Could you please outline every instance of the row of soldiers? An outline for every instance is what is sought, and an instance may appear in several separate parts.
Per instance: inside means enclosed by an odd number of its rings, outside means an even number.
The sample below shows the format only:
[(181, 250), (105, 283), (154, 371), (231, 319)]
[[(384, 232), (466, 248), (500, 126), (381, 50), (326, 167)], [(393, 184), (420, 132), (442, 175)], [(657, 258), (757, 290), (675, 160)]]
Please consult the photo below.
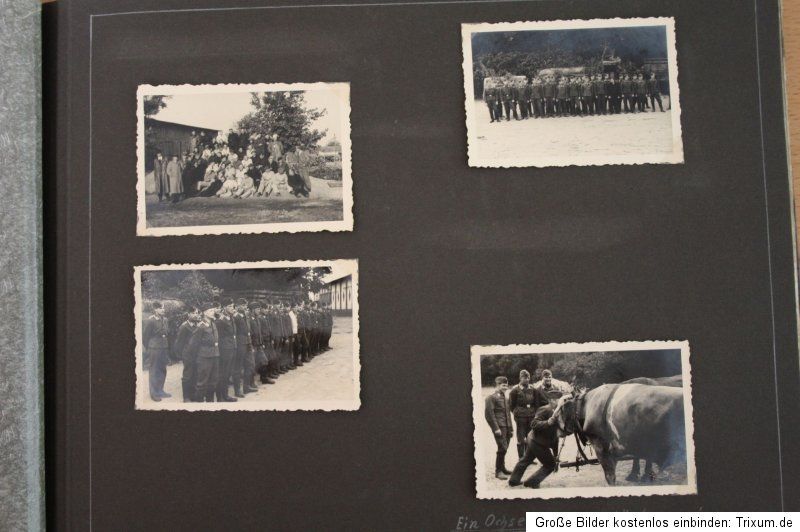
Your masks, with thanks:
[[(273, 384), (280, 376), (305, 364), (318, 355), (330, 349), (333, 324), (333, 315), (326, 305), (321, 306), (316, 302), (287, 305), (282, 303), (226, 299), (213, 301), (203, 312), (198, 307), (189, 307), (186, 319), (178, 329), (174, 349), (183, 362), (182, 389), (184, 402), (234, 402), (248, 393), (257, 392), (256, 374), (262, 384)], [(168, 324), (162, 304), (156, 301), (153, 305), (153, 315), (143, 322), (143, 345), (150, 363), (149, 388), (151, 400), (159, 401), (172, 395), (163, 391), (169, 359)], [(229, 394), (232, 386), (234, 398)]]
[(512, 114), (516, 120), (562, 116), (579, 116), (645, 112), (648, 107), (655, 111), (655, 103), (664, 112), (661, 95), (660, 82), (654, 72), (647, 80), (643, 74), (623, 75), (618, 81), (613, 74), (573, 76), (562, 76), (558, 80), (553, 76), (537, 77), (523, 85), (513, 80), (509, 80), (500, 86), (487, 88), (484, 93), (484, 101), (488, 106), (491, 122), (498, 122), (504, 118), (510, 122)]

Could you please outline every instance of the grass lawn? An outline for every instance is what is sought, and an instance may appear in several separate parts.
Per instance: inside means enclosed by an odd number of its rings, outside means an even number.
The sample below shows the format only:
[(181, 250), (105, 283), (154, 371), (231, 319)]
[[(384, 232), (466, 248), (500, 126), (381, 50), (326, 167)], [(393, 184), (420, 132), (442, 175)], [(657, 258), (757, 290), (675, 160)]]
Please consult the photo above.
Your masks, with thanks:
[(154, 195), (148, 195), (146, 201), (147, 227), (170, 227), (278, 223), (337, 221), (343, 220), (343, 207), (341, 197), (324, 197), (307, 199), (290, 196), (239, 199), (231, 198), (203, 198), (199, 197), (189, 198), (177, 204), (159, 203)]

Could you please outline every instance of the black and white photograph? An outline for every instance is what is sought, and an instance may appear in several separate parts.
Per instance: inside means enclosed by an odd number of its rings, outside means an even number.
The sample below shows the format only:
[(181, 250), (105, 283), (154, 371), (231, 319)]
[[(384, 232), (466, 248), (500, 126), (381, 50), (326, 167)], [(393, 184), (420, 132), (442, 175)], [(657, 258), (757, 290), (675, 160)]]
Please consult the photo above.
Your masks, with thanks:
[(697, 489), (694, 453), (689, 346), (687, 341), (652, 341), (496, 346), (472, 346), (473, 408), (477, 497), (487, 499), (594, 497), (695, 494)]
[(681, 128), (674, 18), (636, 18), (631, 19), (547, 21), (462, 24), (466, 114), (469, 165), (475, 167), (538, 167), (625, 164), (675, 164), (684, 162)]
[(158, 86), (140, 85), (137, 94), (138, 133), (137, 138), (137, 235), (144, 236), (333, 231), (353, 230), (349, 83), (295, 83), (291, 84), (163, 85)]
[(360, 406), (358, 315), (358, 270), (356, 260), (263, 262), (141, 266), (135, 267), (136, 369), (136, 409), (143, 410), (358, 410)]

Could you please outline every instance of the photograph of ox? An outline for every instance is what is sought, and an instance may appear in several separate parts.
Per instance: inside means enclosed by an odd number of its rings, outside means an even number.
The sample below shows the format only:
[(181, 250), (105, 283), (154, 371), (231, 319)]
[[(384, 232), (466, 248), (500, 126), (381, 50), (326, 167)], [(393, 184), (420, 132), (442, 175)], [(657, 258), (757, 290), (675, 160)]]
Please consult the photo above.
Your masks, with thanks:
[(670, 18), (637, 18), (631, 19), (554, 21), (462, 24), (463, 65), (469, 165), (476, 167), (540, 167), (580, 165), (683, 163), (683, 157), (674, 20)]
[(360, 383), (358, 297), (358, 269), (356, 260), (188, 264), (135, 267), (136, 410), (358, 410), (360, 406)]
[(473, 346), (471, 352), (472, 388), (477, 498), (545, 498), (594, 497), (695, 494), (697, 489), (694, 455), (690, 357), (688, 341), (650, 341), (494, 346)]
[(333, 231), (353, 230), (349, 83), (295, 83), (291, 84), (163, 85), (140, 85), (137, 94), (138, 133), (137, 138), (137, 236)]

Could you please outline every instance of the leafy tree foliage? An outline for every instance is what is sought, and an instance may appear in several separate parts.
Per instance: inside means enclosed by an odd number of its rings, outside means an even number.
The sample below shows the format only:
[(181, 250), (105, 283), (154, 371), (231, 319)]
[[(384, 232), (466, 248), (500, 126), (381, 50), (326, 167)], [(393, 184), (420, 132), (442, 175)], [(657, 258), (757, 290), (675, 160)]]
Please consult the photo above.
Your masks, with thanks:
[(144, 113), (146, 117), (150, 117), (156, 115), (159, 111), (167, 106), (166, 99), (170, 98), (170, 96), (160, 95), (154, 95), (150, 96), (144, 96), (143, 105), (144, 109)]
[(296, 146), (313, 147), (325, 135), (325, 131), (315, 130), (312, 126), (314, 122), (325, 114), (325, 110), (321, 110), (307, 107), (305, 103), (304, 93), (300, 91), (253, 93), (251, 99), (254, 110), (242, 118), (238, 124), (238, 130), (247, 137), (256, 149), (265, 151), (267, 142), (274, 133), (278, 135), (284, 146), (288, 150)]

